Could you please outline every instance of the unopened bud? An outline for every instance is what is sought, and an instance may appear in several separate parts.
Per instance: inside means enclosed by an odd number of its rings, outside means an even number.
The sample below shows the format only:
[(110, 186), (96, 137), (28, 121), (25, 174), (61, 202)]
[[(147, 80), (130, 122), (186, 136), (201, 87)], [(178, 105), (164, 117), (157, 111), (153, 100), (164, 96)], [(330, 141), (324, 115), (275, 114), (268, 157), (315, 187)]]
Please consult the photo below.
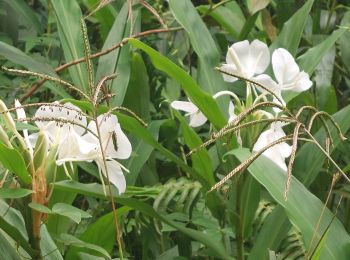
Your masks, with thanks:
[(45, 172), (46, 179), (47, 183), (51, 183), (51, 182), (55, 181), (55, 177), (57, 169), (56, 159), (58, 152), (58, 145), (55, 145), (50, 147), (50, 151), (46, 157)]
[(12, 148), (12, 146), (9, 140), (8, 136), (2, 126), (0, 124), (0, 141), (4, 143), (4, 144), (10, 148)]
[(2, 113), (4, 117), (5, 122), (9, 130), (14, 131), (12, 132), (17, 132), (16, 128), (15, 123), (11, 115), (8, 111), (8, 109), (4, 102), (1, 99), (0, 101), (0, 113)]
[(46, 135), (42, 132), (40, 132), (37, 140), (36, 143), (34, 151), (34, 165), (35, 169), (37, 169), (42, 166), (43, 163), (45, 163), (47, 155), (48, 147), (47, 139)]

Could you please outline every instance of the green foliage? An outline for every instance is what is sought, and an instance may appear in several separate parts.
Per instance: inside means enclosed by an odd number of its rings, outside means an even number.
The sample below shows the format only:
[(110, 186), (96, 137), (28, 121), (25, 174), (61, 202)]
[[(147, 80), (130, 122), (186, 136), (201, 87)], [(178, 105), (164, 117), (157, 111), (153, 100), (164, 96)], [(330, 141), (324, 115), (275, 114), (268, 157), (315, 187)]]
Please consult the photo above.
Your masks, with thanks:
[[(278, 48), (288, 49), (301, 69), (310, 75), (314, 86), (308, 91), (282, 93), (290, 113), (296, 115), (300, 107), (307, 105), (330, 114), (345, 136), (349, 137), (350, 59), (349, 45), (350, 23), (349, 1), (253, 1), (229, 1), (169, 0), (129, 1), (69, 0), (35, 1), (5, 0), (0, 3), (0, 95), (11, 109), (14, 100), (22, 98), (27, 118), (19, 120), (18, 110), (10, 109), (17, 131), (6, 127), (3, 111), (0, 116), (1, 135), (0, 152), (0, 255), (5, 259), (237, 259), (348, 259), (350, 255), (349, 235), (350, 229), (350, 185), (342, 176), (335, 180), (335, 175), (349, 170), (349, 142), (338, 137), (338, 130), (331, 120), (315, 120), (311, 128), (306, 125), (313, 116), (305, 112), (300, 116), (302, 133), (309, 131), (296, 145), (295, 161), (290, 157), (292, 177), (263, 155), (224, 183), (221, 189), (207, 192), (219, 181), (249, 157), (260, 132), (269, 128), (269, 123), (255, 123), (235, 133), (216, 136), (219, 131), (228, 126), (228, 97), (212, 97), (219, 91), (228, 90), (235, 94), (233, 113), (237, 115), (251, 108), (254, 96), (243, 80), (232, 83), (225, 82), (217, 67), (224, 63), (227, 50), (234, 42), (258, 39), (267, 44), (271, 53)], [(49, 149), (50, 138), (35, 122), (34, 115), (39, 104), (57, 101), (75, 104), (91, 122), (100, 114), (112, 111), (132, 145), (132, 155), (126, 160), (115, 159), (130, 172), (124, 171), (127, 189), (123, 195), (100, 174), (101, 166), (92, 159), (58, 165), (56, 161), (61, 150), (57, 143)], [(191, 112), (182, 113), (173, 108), (171, 101), (189, 99), (208, 120), (204, 126), (193, 128), (188, 123)], [(40, 139), (31, 155), (26, 132), (38, 132)], [(264, 118), (256, 112), (245, 116), (240, 125)], [(282, 128), (289, 134), (295, 134), (293, 121)], [(287, 199), (285, 195), (288, 177), (290, 181)], [(61, 118), (56, 120), (57, 128), (64, 123)], [(266, 112), (273, 113), (272, 108), (263, 108)], [(269, 95), (260, 98), (269, 102)], [(101, 161), (112, 161), (104, 156)], [(273, 72), (270, 65), (266, 73)], [(63, 80), (50, 80), (49, 76)], [(81, 21), (87, 30), (81, 29)]]

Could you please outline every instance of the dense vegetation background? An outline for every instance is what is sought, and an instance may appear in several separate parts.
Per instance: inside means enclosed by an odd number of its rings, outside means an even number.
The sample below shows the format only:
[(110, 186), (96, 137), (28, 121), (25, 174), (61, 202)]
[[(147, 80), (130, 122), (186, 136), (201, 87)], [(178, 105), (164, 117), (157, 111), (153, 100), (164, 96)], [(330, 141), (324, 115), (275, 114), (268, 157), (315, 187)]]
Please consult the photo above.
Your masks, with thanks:
[[(288, 109), (296, 113), (301, 106), (311, 106), (332, 115), (346, 138), (350, 123), (350, 1), (320, 0), (299, 1), (247, 0), (243, 1), (135, 0), (126, 1), (90, 0), (0, 0), (0, 65), (0, 96), (9, 109), (17, 98), (23, 104), (35, 104), (24, 108), (28, 118), (33, 117), (40, 102), (71, 102), (89, 115), (101, 114), (113, 107), (124, 107), (137, 114), (147, 126), (121, 108), (116, 111), (121, 127), (131, 141), (133, 151), (129, 159), (119, 161), (130, 171), (125, 174), (127, 189), (121, 196), (115, 187), (103, 188), (97, 164), (90, 161), (75, 162), (69, 170), (56, 165), (52, 153), (41, 155), (46, 201), (33, 200), (38, 191), (30, 178), (29, 163), (15, 130), (10, 128), (2, 106), (1, 124), (4, 130), (0, 144), (0, 258), (5, 259), (229, 259), (350, 259), (350, 184), (341, 174), (350, 171), (349, 141), (340, 139), (333, 124), (328, 119), (326, 128), (318, 121), (312, 126), (312, 134), (325, 147), (323, 151), (313, 144), (301, 140), (298, 144), (287, 201), (284, 196), (287, 173), (263, 156), (228, 181), (220, 189), (207, 193), (213, 185), (249, 157), (255, 141), (264, 127), (255, 126), (242, 130), (243, 147), (238, 144), (236, 135), (229, 135), (204, 149), (186, 157), (187, 153), (209, 139), (226, 124), (228, 98), (214, 100), (211, 96), (221, 90), (231, 90), (242, 102), (240, 113), (249, 108), (245, 81), (227, 83), (215, 68), (224, 63), (227, 50), (235, 42), (258, 39), (268, 45), (271, 51), (283, 47), (293, 55), (300, 68), (309, 74), (314, 84), (310, 89), (301, 93), (289, 93), (286, 97)], [(191, 129), (185, 115), (171, 108), (171, 101), (188, 99), (196, 104), (210, 121), (203, 126)], [(100, 85), (104, 97), (99, 106), (93, 107), (91, 102), (72, 89), (52, 80), (48, 76), (65, 80), (88, 95), (91, 80), (90, 71), (97, 84), (101, 78), (116, 73), (116, 77)], [(23, 128), (37, 133), (37, 125), (29, 119), (29, 125), (16, 121), (16, 129), (24, 136)], [(90, 43), (92, 70), (86, 64), (84, 44)], [(35, 233), (35, 220), (39, 220), (39, 240)], [(87, 29), (86, 40), (82, 32), (81, 17)], [(293, 127), (287, 126), (284, 130), (293, 135)], [(246, 122), (256, 119), (252, 115), (245, 118)], [(5, 68), (21, 69), (11, 72)], [(11, 117), (17, 118), (14, 109)]]

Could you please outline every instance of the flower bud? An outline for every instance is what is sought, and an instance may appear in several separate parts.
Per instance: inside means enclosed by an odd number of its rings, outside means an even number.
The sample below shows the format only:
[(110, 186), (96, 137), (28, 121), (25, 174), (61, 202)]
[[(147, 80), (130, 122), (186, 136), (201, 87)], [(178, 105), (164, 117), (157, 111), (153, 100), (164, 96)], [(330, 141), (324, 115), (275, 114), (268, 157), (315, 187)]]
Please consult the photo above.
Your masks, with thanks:
[(8, 136), (2, 126), (0, 124), (0, 141), (4, 143), (4, 144), (10, 148), (12, 148), (12, 146), (9, 140)]
[(58, 152), (58, 145), (55, 145), (50, 147), (50, 150), (46, 157), (45, 162), (46, 160), (45, 168), (46, 183), (50, 183), (54, 181), (57, 169), (56, 159)]
[(16, 128), (15, 123), (10, 113), (4, 111), (8, 111), (8, 109), (4, 102), (1, 99), (0, 102), (0, 113), (3, 113), (4, 119), (7, 126), (9, 130), (14, 131), (12, 132), (17, 132)]
[(42, 166), (42, 164), (46, 162), (47, 153), (48, 147), (47, 139), (46, 135), (42, 132), (40, 132), (37, 140), (36, 143), (34, 151), (34, 165), (35, 169), (37, 169)]

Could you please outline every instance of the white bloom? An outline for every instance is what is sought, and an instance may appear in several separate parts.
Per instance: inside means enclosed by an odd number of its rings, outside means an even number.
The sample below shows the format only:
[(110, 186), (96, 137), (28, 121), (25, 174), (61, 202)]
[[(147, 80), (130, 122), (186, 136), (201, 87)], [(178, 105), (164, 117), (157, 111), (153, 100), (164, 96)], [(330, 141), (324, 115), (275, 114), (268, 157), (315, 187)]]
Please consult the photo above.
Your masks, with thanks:
[[(190, 117), (189, 125), (192, 127), (198, 127), (206, 123), (207, 119), (205, 116), (199, 109), (196, 105), (189, 101), (173, 101), (170, 106), (174, 108), (174, 109), (184, 111), (188, 113), (184, 115)], [(239, 102), (239, 100), (237, 96), (233, 93), (229, 91), (220, 91), (213, 95), (214, 100), (215, 99), (224, 95), (229, 95), (233, 97)], [(228, 112), (229, 116), (229, 122), (230, 122), (236, 117), (234, 114), (234, 105), (230, 100)]]
[(126, 159), (130, 157), (132, 150), (131, 143), (121, 129), (120, 125), (116, 116), (112, 115), (102, 114), (97, 119), (100, 137), (106, 161), (106, 169), (104, 164), (102, 152), (99, 140), (97, 137), (98, 133), (95, 121), (90, 121), (87, 127), (91, 132), (87, 132), (83, 137), (79, 136), (76, 132), (71, 129), (72, 134), (67, 135), (66, 141), (62, 143), (59, 152), (57, 163), (60, 164), (71, 161), (95, 161), (98, 167), (100, 173), (107, 177), (107, 171), (110, 182), (117, 187), (120, 194), (125, 192), (126, 184), (122, 169), (125, 169), (120, 163), (112, 159)]
[[(283, 124), (284, 123), (276, 122), (272, 123), (269, 129), (261, 133), (258, 139), (253, 148), (253, 151), (256, 152), (260, 150), (266, 146), (283, 137), (286, 136), (282, 128)], [(277, 144), (270, 148), (266, 150), (263, 154), (284, 170), (288, 170), (284, 159), (290, 156), (292, 151), (292, 147), (285, 142)]]
[[(91, 120), (88, 125), (86, 117), (82, 114), (80, 109), (70, 103), (65, 103), (64, 107), (54, 106), (40, 106), (34, 116), (39, 119), (35, 123), (46, 135), (50, 145), (58, 144), (58, 156), (56, 162), (57, 165), (61, 165), (67, 162), (82, 161), (95, 161), (98, 167), (100, 173), (107, 177), (107, 171), (110, 182), (117, 187), (119, 194), (125, 192), (126, 184), (122, 169), (126, 169), (120, 163), (114, 160), (114, 158), (121, 159), (126, 159), (130, 157), (132, 149), (131, 144), (126, 136), (121, 129), (120, 125), (116, 116), (104, 114), (100, 115), (97, 119), (102, 146), (106, 161), (106, 169), (105, 167), (99, 140), (97, 137), (98, 133), (95, 121)], [(59, 104), (57, 101), (52, 104)]]
[(47, 136), (50, 143), (58, 142), (62, 142), (66, 138), (68, 134), (71, 134), (73, 130), (79, 135), (81, 135), (86, 131), (87, 121), (86, 117), (82, 115), (81, 110), (77, 107), (70, 103), (65, 103), (63, 106), (65, 107), (56, 106), (54, 105), (59, 105), (59, 102), (55, 101), (52, 106), (46, 105), (39, 107), (35, 114), (35, 118), (39, 118), (35, 123), (39, 129), (45, 132)]
[(309, 75), (305, 72), (300, 70), (293, 57), (286, 49), (280, 48), (274, 51), (272, 57), (272, 65), (275, 77), (276, 77), (279, 87), (282, 91), (289, 90), (297, 92), (301, 92), (307, 90), (312, 86), (312, 82), (309, 77)]
[(188, 112), (184, 115), (187, 116), (190, 118), (189, 125), (192, 127), (198, 127), (206, 123), (207, 119), (205, 116), (199, 109), (196, 105), (189, 101), (173, 101), (171, 104), (171, 105), (174, 109), (183, 111)]
[[(282, 101), (282, 105), (286, 105), (282, 97), (282, 92), (287, 90), (296, 92), (300, 92), (304, 91), (308, 89), (312, 86), (312, 82), (306, 72), (300, 70), (293, 57), (286, 49), (281, 48), (274, 50), (272, 57), (272, 65), (274, 74), (277, 81), (276, 83), (269, 75), (263, 74), (255, 77), (254, 80), (273, 91)], [(262, 93), (264, 90), (258, 87), (258, 88)], [(274, 97), (275, 103), (277, 101)]]
[[(252, 78), (254, 75), (259, 74), (264, 72), (268, 66), (270, 61), (270, 55), (269, 50), (266, 44), (258, 40), (255, 40), (249, 44), (248, 40), (244, 40), (233, 44), (229, 49), (226, 56), (226, 64), (223, 64), (221, 68), (222, 70), (232, 74), (239, 75), (248, 78)], [(233, 82), (237, 80), (235, 77), (223, 74), (224, 80), (229, 82)]]

